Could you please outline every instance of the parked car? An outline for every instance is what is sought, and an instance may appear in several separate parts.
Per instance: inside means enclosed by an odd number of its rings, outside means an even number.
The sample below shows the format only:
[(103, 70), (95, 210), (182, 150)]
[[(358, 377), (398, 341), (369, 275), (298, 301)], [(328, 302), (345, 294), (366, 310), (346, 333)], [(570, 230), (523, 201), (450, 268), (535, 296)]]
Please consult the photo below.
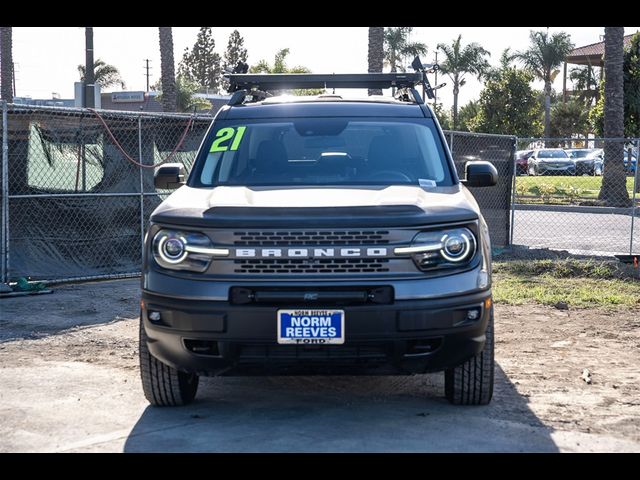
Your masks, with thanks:
[(594, 175), (601, 176), (603, 173), (603, 150), (598, 148), (581, 148), (577, 149), (566, 149), (565, 151), (572, 160), (573, 158), (576, 168), (576, 175)]
[(516, 152), (515, 157), (516, 171), (516, 175), (523, 175), (527, 173), (528, 162), (528, 158), (530, 157), (534, 150), (521, 150)]
[(557, 148), (549, 148), (545, 149), (535, 149), (532, 154), (528, 159), (528, 175), (548, 175), (552, 174), (559, 175), (575, 175), (576, 171), (576, 166), (574, 162), (563, 149)]
[[(635, 175), (636, 170), (638, 162), (637, 158), (637, 154), (635, 152), (631, 152), (631, 161), (629, 158), (630, 153), (628, 149), (625, 149), (623, 158), (624, 170), (626, 174), (631, 176)], [(606, 162), (604, 156), (604, 149), (598, 149), (601, 153), (603, 161), (603, 166)]]

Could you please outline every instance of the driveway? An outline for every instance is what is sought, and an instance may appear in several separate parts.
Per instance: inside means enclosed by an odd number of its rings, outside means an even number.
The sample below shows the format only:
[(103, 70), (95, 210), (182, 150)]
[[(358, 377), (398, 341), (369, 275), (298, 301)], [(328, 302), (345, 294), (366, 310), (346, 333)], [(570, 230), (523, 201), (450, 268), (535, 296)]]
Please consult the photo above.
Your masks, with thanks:
[[(249, 377), (204, 379), (194, 405), (178, 408), (153, 408), (148, 406), (140, 387), (137, 360), (137, 279), (58, 286), (53, 294), (0, 300), (0, 345), (0, 451), (61, 452), (75, 451), (114, 452), (202, 451), (207, 452), (426, 452), (449, 451), (473, 452), (640, 451), (640, 361), (635, 353), (639, 344), (637, 312), (615, 313), (559, 311), (539, 306), (497, 306), (497, 368), (494, 401), (487, 407), (454, 407), (443, 399), (443, 374), (407, 377)], [(589, 385), (581, 379), (582, 367), (590, 368), (593, 380)]]

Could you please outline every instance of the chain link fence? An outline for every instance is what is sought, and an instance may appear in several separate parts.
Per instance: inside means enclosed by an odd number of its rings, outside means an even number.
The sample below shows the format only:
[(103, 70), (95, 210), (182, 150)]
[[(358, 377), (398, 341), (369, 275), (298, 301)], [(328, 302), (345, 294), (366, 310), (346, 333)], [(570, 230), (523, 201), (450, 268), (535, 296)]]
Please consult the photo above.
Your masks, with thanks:
[(634, 254), (640, 251), (639, 216), (638, 153), (639, 139), (613, 138), (609, 139), (541, 138), (519, 138), (517, 142), (514, 207), (514, 222), (513, 243), (527, 246), (567, 250), (572, 253), (594, 255)]
[[(0, 210), (2, 282), (23, 277), (51, 281), (111, 278), (139, 275), (145, 229), (151, 213), (169, 192), (155, 190), (152, 177), (158, 164), (169, 161), (183, 163), (188, 173), (212, 117), (104, 111), (95, 112), (84, 109), (22, 106), (2, 104), (2, 162), (0, 166), (2, 185), (2, 206)], [(464, 163), (474, 160), (489, 160), (500, 173), (497, 187), (471, 189), (487, 221), (494, 247), (515, 244), (568, 250), (577, 253), (600, 254), (640, 252), (640, 200), (637, 161), (639, 139), (592, 140), (580, 143), (574, 139), (540, 139), (446, 131), (445, 135), (460, 177), (464, 177)], [(539, 152), (551, 149), (563, 158), (566, 152), (576, 157), (568, 162), (556, 159), (544, 160)], [(576, 171), (560, 171), (562, 162), (573, 165)], [(606, 161), (624, 155), (630, 161)]]
[(49, 280), (105, 278), (139, 274), (144, 233), (149, 216), (167, 192), (157, 191), (153, 184), (154, 165), (167, 161), (180, 162), (190, 169), (200, 143), (211, 121), (211, 116), (196, 116), (100, 111), (98, 116), (90, 110), (4, 105), (2, 136), (3, 145), (2, 260), (3, 282), (25, 276), (35, 279)]
[(492, 244), (496, 246), (505, 246), (511, 244), (512, 219), (513, 184), (514, 164), (513, 162), (517, 138), (513, 136), (445, 131), (445, 137), (449, 146), (459, 178), (465, 178), (464, 166), (466, 162), (477, 160), (485, 160), (490, 162), (496, 167), (499, 176), (497, 186), (490, 188), (475, 187), (469, 188), (476, 200), (488, 225)]

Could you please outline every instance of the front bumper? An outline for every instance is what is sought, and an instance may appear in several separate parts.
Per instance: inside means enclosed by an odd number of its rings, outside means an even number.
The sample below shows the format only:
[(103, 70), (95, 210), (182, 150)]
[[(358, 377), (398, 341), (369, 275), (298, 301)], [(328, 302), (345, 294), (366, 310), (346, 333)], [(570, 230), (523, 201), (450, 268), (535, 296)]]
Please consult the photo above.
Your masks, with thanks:
[[(332, 305), (286, 304), (240, 305), (217, 301), (180, 299), (157, 295), (143, 289), (142, 319), (148, 338), (149, 352), (161, 361), (179, 370), (203, 375), (254, 374), (272, 373), (285, 374), (332, 373), (406, 374), (436, 371), (458, 365), (482, 350), (485, 340), (485, 332), (491, 311), (491, 291), (487, 290), (436, 299), (396, 300), (388, 304), (339, 305), (345, 312), (345, 345), (277, 345), (276, 311), (281, 308), (336, 308)], [(149, 320), (149, 311), (159, 311), (163, 320), (155, 323)], [(481, 315), (475, 320), (467, 320), (467, 311), (478, 308)]]
[(592, 162), (576, 162), (575, 168), (576, 172), (576, 175), (581, 175), (586, 174), (593, 175), (595, 170), (595, 164)]
[(569, 165), (557, 166), (545, 164), (538, 164), (537, 170), (541, 174), (555, 174), (576, 175), (576, 165)]

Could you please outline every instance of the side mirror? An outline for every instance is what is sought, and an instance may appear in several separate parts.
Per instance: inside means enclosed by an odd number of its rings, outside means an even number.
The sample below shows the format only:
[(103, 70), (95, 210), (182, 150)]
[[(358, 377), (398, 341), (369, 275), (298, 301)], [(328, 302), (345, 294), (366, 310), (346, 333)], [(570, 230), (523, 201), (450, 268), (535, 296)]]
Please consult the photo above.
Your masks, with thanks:
[(466, 179), (461, 182), (468, 187), (484, 187), (496, 185), (498, 180), (498, 173), (494, 165), (486, 161), (474, 161), (465, 163), (465, 175)]
[(171, 164), (166, 164), (160, 167), (155, 174), (154, 181), (155, 188), (160, 189), (176, 189), (183, 185), (184, 185), (184, 166), (180, 163), (169, 163)]

